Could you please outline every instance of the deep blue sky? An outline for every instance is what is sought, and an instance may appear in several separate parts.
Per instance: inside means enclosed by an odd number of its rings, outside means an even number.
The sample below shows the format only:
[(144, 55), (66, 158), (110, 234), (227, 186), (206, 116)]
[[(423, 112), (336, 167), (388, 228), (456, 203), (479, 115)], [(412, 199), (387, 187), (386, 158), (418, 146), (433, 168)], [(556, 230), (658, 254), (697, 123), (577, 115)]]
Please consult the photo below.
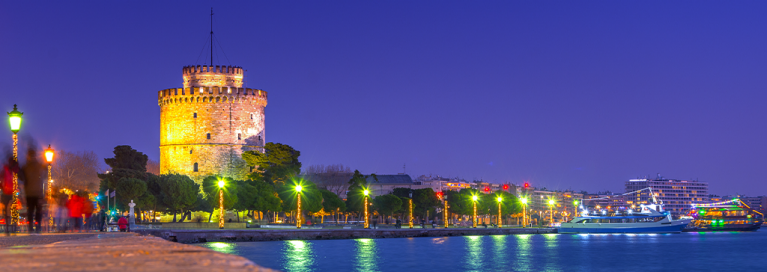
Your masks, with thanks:
[[(529, 181), (535, 186), (564, 189), (622, 191), (626, 179), (661, 173), (664, 177), (708, 181), (711, 193), (762, 195), (767, 193), (764, 168), (767, 163), (766, 126), (767, 3), (754, 1), (725, 2), (571, 1), (400, 1), (337, 1), (155, 2), (74, 1), (50, 2), (5, 1), (0, 3), (0, 77), (3, 83), (0, 107), (5, 113), (17, 102), (25, 115), (23, 131), (59, 149), (96, 151), (101, 157), (110, 157), (113, 146), (126, 144), (159, 159), (159, 110), (156, 91), (181, 85), (181, 66), (196, 63), (208, 34), (210, 6), (215, 8), (215, 32), (230, 62), (247, 69), (247, 87), (268, 90), (267, 140), (288, 144), (301, 151), (304, 165), (342, 163), (366, 173), (400, 173), (404, 163), (410, 175), (430, 174), (513, 183)], [(5, 128), (0, 144), (10, 144), (10, 132)]]

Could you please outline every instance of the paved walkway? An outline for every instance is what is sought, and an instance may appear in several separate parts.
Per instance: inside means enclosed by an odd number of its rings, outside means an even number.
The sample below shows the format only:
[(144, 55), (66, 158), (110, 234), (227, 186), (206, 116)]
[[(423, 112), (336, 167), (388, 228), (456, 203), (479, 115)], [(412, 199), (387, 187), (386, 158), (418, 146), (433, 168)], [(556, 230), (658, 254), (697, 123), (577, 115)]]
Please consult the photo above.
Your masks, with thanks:
[(207, 271), (273, 271), (258, 266), (243, 257), (216, 252), (205, 248), (170, 242), (157, 237), (141, 236), (131, 233), (89, 233), (87, 234), (53, 234), (36, 236), (20, 235), (0, 238), (0, 271), (130, 271)]

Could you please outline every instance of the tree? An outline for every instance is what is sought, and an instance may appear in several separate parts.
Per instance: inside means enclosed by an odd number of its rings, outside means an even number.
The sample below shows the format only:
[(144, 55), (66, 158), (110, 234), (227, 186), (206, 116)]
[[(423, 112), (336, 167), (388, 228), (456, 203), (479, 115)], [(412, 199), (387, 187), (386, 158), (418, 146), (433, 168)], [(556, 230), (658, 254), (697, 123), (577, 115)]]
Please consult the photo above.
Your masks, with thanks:
[(279, 183), (283, 184), (299, 174), (300, 174), (301, 164), (298, 159), (300, 152), (287, 145), (272, 142), (265, 144), (264, 153), (256, 151), (247, 151), (243, 152), (242, 157), (247, 166), (254, 168), (254, 172), (249, 175), (250, 179), (257, 180), (263, 180), (273, 184)]
[(349, 187), (348, 182), (353, 174), (348, 166), (347, 168), (341, 164), (336, 164), (332, 165), (312, 165), (307, 168), (304, 178), (317, 184), (318, 188), (325, 189), (337, 195), (340, 195), (346, 191)]
[(121, 207), (128, 207), (128, 204), (133, 200), (137, 200), (146, 192), (147, 188), (146, 182), (142, 180), (134, 178), (122, 178), (117, 182), (116, 192), (117, 202), (123, 205)]
[(394, 188), (392, 194), (399, 197), (404, 198), (409, 198), (411, 197), (410, 194), (413, 190), (409, 188)]
[(516, 196), (510, 193), (503, 191), (499, 191), (492, 194), (487, 194), (486, 202), (492, 202), (492, 205), (488, 204), (489, 208), (489, 213), (492, 215), (498, 215), (498, 207), (497, 198), (500, 197), (502, 198), (501, 210), (502, 216), (505, 216), (513, 214), (520, 213), (522, 210), (521, 204)]
[(257, 211), (280, 211), (281, 209), (282, 202), (275, 191), (273, 186), (263, 181), (245, 180), (247, 181), (237, 181), (238, 187), (238, 202), (235, 206), (235, 210), (248, 211), (254, 210)]
[(431, 211), (427, 214), (435, 215), (435, 207), (440, 206), (440, 201), (436, 195), (436, 193), (430, 188), (426, 188), (420, 189), (413, 190), (413, 200), (414, 208), (413, 213), (419, 215), (426, 217), (427, 211)]
[(198, 185), (190, 178), (188, 176), (175, 174), (174, 174), (160, 176), (162, 181), (159, 184), (161, 188), (162, 201), (165, 207), (166, 207), (174, 214), (173, 222), (176, 222), (176, 214), (184, 209), (188, 209), (193, 207), (195, 203), (197, 195), (200, 190)]
[(282, 207), (283, 211), (292, 211), (297, 210), (297, 193), (295, 189), (297, 185), (301, 185), (302, 189), (301, 192), (302, 212), (318, 212), (323, 208), (322, 203), (322, 195), (316, 185), (310, 181), (302, 180), (292, 180), (279, 187), (278, 190), (279, 198), (282, 199), (283, 203)]
[(148, 159), (147, 155), (140, 152), (127, 145), (116, 146), (113, 152), (116, 156), (113, 158), (109, 158), (105, 159), (105, 163), (110, 166), (113, 170), (118, 168), (125, 169), (129, 169), (141, 172), (145, 172), (147, 171), (146, 167)]
[[(325, 212), (330, 212), (335, 213), (342, 212), (346, 211), (346, 205), (342, 199), (336, 194), (328, 190), (321, 189), (320, 191), (322, 195), (323, 199), (322, 205)], [(338, 219), (336, 216), (336, 223), (338, 223)]]
[(374, 206), (379, 213), (386, 216), (391, 216), (402, 207), (403, 202), (399, 197), (391, 194), (384, 195), (378, 196), (373, 199)]
[[(356, 169), (348, 183), (349, 184), (346, 203), (347, 210), (354, 212), (361, 213), (364, 209), (364, 190), (368, 187), (367, 176), (363, 175)], [(371, 175), (376, 180), (378, 179), (373, 175)], [(373, 197), (372, 195), (368, 197)]]
[[(214, 209), (219, 207), (219, 199), (220, 193), (218, 191), (223, 190), (224, 194), (224, 199), (223, 203), (224, 209), (232, 209), (238, 201), (237, 192), (237, 187), (235, 182), (230, 178), (224, 178), (217, 176), (209, 176), (204, 179), (202, 183), (203, 191), (206, 195), (206, 200), (210, 205)], [(225, 184), (224, 188), (221, 190), (218, 184), (219, 180), (223, 180)]]
[(100, 168), (97, 155), (94, 151), (68, 152), (64, 150), (56, 151), (57, 153), (51, 169), (52, 178), (57, 186), (75, 191), (77, 190), (90, 191), (97, 191), (99, 182), (98, 172)]

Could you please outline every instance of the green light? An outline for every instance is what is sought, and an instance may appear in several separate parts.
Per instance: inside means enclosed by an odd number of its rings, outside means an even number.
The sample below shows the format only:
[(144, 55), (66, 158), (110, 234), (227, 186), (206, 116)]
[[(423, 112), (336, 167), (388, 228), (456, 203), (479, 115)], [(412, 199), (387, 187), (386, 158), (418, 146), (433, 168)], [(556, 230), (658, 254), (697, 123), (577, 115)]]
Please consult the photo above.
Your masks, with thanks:
[(551, 199), (548, 201), (549, 205), (554, 205), (554, 203), (555, 203), (553, 199)]
[(578, 205), (578, 201), (576, 200), (575, 199), (573, 203), (576, 207)]
[(218, 183), (218, 187), (220, 188), (222, 188), (226, 185), (225, 184), (224, 180), (219, 180)]
[(7, 113), (9, 117), (9, 121), (12, 133), (17, 133), (20, 129), (22, 118), (23, 113), (18, 111), (16, 106), (14, 103), (14, 107), (13, 111)]
[(478, 197), (475, 195), (472, 196), (473, 201), (477, 201)]
[(521, 203), (523, 204), (527, 204), (527, 200), (528, 202), (527, 198), (524, 198), (524, 197), (520, 199)]
[(500, 197), (498, 197), (497, 200), (498, 202), (502, 202), (502, 198)]
[(363, 193), (366, 197), (367, 196), (369, 195), (369, 190), (365, 189)]
[(302, 187), (301, 185), (297, 185), (295, 188), (295, 189), (297, 192), (301, 192), (302, 191)]

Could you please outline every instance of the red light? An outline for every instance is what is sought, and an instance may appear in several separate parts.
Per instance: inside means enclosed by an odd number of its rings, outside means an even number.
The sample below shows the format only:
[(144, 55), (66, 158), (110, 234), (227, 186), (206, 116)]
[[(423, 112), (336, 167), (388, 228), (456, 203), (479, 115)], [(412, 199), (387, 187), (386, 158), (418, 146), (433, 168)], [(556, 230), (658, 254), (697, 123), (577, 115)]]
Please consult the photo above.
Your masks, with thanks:
[(490, 188), (489, 187), (485, 187), (484, 190), (486, 192), (490, 191)]
[(524, 184), (524, 188), (529, 188), (530, 184), (529, 186), (529, 183), (525, 182)]
[(443, 192), (438, 192), (436, 193), (437, 197), (441, 199), (443, 195)]
[(508, 184), (504, 184), (503, 187), (504, 190), (508, 190), (509, 189), (509, 185)]

